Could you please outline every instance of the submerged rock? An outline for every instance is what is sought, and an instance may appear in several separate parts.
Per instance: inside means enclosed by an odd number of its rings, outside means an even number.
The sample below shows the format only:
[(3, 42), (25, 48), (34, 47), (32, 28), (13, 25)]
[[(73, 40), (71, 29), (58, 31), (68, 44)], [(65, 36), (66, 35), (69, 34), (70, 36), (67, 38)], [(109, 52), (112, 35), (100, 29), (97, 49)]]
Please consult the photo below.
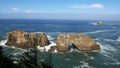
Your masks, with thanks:
[(7, 36), (7, 42), (5, 44), (9, 46), (13, 46), (23, 48), (33, 48), (39, 45), (41, 46), (45, 46), (49, 44), (49, 41), (46, 35), (44, 34), (46, 33), (41, 32), (41, 34), (39, 35), (35, 33), (31, 33), (29, 34), (25, 32), (18, 30), (10, 32), (9, 32)]
[(51, 46), (49, 50), (50, 52), (54, 52), (54, 50), (58, 47), (56, 46)]
[(60, 52), (68, 52), (69, 51), (71, 46), (69, 45), (71, 44), (77, 49), (80, 51), (86, 51), (99, 50), (100, 48), (100, 46), (90, 37), (84, 34), (62, 34), (58, 35), (57, 39), (56, 43), (57, 41), (56, 45), (57, 43), (57, 50)]

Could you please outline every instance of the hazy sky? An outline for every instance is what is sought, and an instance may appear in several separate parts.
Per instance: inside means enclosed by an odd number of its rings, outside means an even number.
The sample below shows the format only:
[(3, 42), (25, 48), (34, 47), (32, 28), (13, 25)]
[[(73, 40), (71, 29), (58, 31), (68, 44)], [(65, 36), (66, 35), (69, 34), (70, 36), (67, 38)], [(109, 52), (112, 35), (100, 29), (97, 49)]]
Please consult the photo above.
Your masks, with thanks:
[(120, 0), (0, 0), (0, 18), (10, 18), (14, 19), (15, 17), (15, 19), (20, 18), (27, 19), (31, 18), (32, 19), (101, 19), (118, 20), (120, 19)]

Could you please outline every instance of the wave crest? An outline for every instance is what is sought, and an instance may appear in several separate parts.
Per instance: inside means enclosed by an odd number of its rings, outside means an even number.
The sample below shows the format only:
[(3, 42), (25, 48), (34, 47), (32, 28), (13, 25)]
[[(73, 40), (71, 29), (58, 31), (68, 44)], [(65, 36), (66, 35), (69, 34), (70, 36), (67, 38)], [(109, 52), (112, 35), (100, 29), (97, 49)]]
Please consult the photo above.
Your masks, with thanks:
[(88, 32), (81, 33), (84, 34), (92, 34), (99, 33), (112, 31), (113, 30), (100, 30), (96, 31)]

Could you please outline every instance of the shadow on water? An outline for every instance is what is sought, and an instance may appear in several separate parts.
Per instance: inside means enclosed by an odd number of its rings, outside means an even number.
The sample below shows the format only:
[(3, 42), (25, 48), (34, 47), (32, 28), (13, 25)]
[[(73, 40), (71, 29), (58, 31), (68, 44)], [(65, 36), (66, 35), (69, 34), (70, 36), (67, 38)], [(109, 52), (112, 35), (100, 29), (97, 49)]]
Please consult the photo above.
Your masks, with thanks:
[[(52, 68), (51, 61), (52, 61), (51, 56), (52, 58), (52, 54), (48, 52), (41, 52), (40, 55), (38, 51), (35, 47), (35, 49), (29, 49), (23, 53), (21, 55), (21, 53), (14, 55), (16, 54), (8, 54), (10, 55), (4, 54), (3, 49), (4, 48), (0, 46), (0, 68), (9, 68), (7, 67), (12, 68)], [(15, 51), (15, 49), (11, 49), (14, 51)], [(43, 57), (38, 59), (39, 58), (36, 57)], [(40, 63), (39, 61), (40, 59)]]
[[(42, 57), (44, 61), (43, 62), (41, 58), (39, 63), (38, 60), (40, 60), (36, 57), (38, 57), (38, 53), (39, 53), (37, 48), (36, 47), (36, 45), (39, 45), (37, 44), (36, 43), (35, 41), (34, 44), (35, 42), (34, 46), (35, 46), (34, 48), (26, 49), (25, 50), (25, 51), (21, 53), (20, 51), (21, 51), (23, 50), (18, 50), (14, 48), (2, 46), (0, 46), (0, 68), (9, 68), (7, 67), (12, 68), (52, 68), (51, 61), (52, 61), (51, 56), (52, 58), (52, 53), (46, 52), (45, 51), (43, 52), (45, 55), (45, 59), (44, 56), (42, 53), (42, 51), (40, 56), (39, 54), (40, 58), (42, 56), (44, 57)], [(8, 55), (3, 53), (6, 53), (3, 51), (7, 51)], [(18, 54), (15, 54), (16, 52)], [(20, 53), (18, 53), (19, 51)], [(7, 50), (4, 50), (5, 49)], [(15, 50), (15, 53), (14, 52)]]

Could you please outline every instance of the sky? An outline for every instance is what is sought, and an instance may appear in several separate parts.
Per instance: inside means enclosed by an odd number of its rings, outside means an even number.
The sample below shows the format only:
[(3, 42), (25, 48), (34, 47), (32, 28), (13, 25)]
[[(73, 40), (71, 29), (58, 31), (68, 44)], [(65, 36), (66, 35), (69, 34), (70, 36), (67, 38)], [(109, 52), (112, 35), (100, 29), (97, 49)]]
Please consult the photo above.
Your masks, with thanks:
[(120, 0), (0, 0), (0, 19), (81, 19), (79, 20), (86, 19), (90, 19), (91, 21), (91, 19), (95, 20), (93, 19), (104, 20), (120, 20)]

